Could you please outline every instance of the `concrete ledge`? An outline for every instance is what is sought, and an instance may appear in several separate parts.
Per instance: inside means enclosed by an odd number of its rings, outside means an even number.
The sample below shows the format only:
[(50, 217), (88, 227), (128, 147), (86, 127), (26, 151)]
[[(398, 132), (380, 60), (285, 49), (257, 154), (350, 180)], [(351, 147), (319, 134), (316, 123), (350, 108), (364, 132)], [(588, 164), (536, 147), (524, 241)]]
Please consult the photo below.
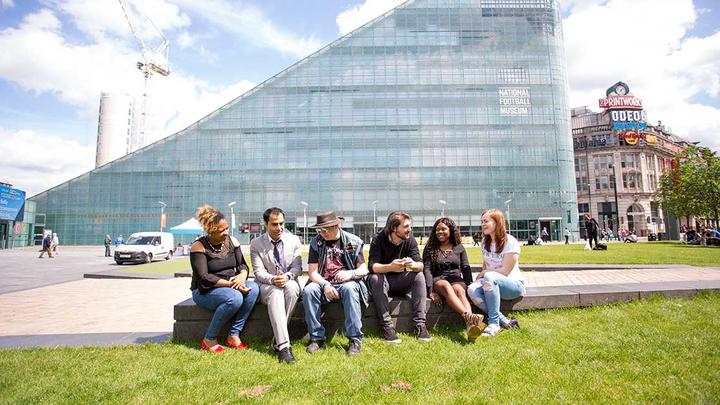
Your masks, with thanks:
[[(530, 287), (522, 299), (502, 302), (501, 309), (506, 315), (513, 311), (524, 310), (581, 307), (628, 302), (660, 295), (671, 298), (693, 298), (699, 291), (708, 290), (720, 292), (720, 281), (692, 281), (683, 282), (619, 284), (548, 287)], [(214, 312), (197, 306), (190, 298), (174, 306), (174, 338), (183, 341), (192, 341), (201, 339)], [(412, 332), (414, 326), (411, 317), (411, 301), (406, 297), (390, 297), (390, 312), (397, 330), (404, 332)], [(254, 309), (243, 332), (243, 336), (257, 336), (269, 339), (273, 337), (269, 323), (266, 306), (258, 303)], [(428, 327), (446, 324), (462, 324), (461, 318), (446, 305), (439, 307), (427, 300), (427, 323)], [(338, 302), (323, 306), (323, 322), (326, 328), (326, 335), (331, 336), (343, 330), (344, 317), (342, 307)], [(289, 330), (291, 339), (299, 339), (306, 335), (306, 328), (301, 301), (289, 320)], [(363, 314), (363, 332), (378, 331), (379, 327), (372, 301)], [(220, 334), (223, 338), (227, 333), (227, 324)]]
[(123, 272), (115, 270), (109, 270), (111, 271), (98, 272), (84, 273), (83, 276), (84, 278), (107, 279), (166, 279), (173, 278), (173, 275), (163, 274), (151, 274), (128, 272)]

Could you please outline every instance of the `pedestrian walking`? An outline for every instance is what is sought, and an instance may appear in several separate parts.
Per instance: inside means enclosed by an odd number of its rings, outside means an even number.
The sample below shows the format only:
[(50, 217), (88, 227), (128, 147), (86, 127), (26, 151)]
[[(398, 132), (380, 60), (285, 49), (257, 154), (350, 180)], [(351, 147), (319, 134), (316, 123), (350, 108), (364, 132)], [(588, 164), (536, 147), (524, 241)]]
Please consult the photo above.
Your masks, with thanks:
[(59, 242), (59, 238), (57, 234), (58, 233), (53, 233), (52, 236), (52, 243), (51, 248), (52, 252), (56, 255), (58, 255), (57, 246), (58, 248)]
[(569, 244), (569, 239), (571, 235), (570, 229), (566, 227), (564, 231), (565, 243), (565, 244)]
[(53, 258), (51, 249), (53, 238), (51, 233), (47, 233), (43, 239), (42, 244), (42, 249), (40, 254), (38, 258), (42, 258), (45, 253), (47, 253), (50, 258)]

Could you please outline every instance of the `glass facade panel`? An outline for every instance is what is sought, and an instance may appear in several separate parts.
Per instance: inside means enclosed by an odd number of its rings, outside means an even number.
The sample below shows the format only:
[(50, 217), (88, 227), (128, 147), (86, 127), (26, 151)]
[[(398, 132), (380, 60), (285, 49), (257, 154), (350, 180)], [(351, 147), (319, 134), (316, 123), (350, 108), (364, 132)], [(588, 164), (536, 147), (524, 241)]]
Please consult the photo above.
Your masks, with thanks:
[[(408, 2), (367, 25), (343, 37), (283, 71), (184, 130), (34, 197), (39, 213), (47, 213), (47, 226), (57, 230), (67, 244), (99, 244), (104, 236), (160, 229), (160, 201), (165, 201), (168, 226), (178, 225), (193, 215), (195, 208), (207, 202), (225, 211), (232, 200), (238, 224), (258, 222), (265, 207), (278, 206), (288, 211), (288, 219), (303, 216), (302, 200), (309, 204), (307, 214), (311, 219), (316, 211), (331, 209), (354, 218), (354, 224), (373, 223), (373, 201), (377, 201), (379, 223), (391, 211), (401, 209), (419, 217), (437, 217), (443, 208), (453, 218), (467, 218), (469, 230), (480, 225), (472, 221), (484, 208), (503, 207), (503, 201), (511, 199), (512, 220), (536, 220), (542, 217), (560, 217), (576, 200), (564, 52), (558, 5), (548, 0), (417, 0)], [(577, 216), (573, 213), (571, 227), (576, 229)], [(442, 208), (438, 200), (448, 201)]]

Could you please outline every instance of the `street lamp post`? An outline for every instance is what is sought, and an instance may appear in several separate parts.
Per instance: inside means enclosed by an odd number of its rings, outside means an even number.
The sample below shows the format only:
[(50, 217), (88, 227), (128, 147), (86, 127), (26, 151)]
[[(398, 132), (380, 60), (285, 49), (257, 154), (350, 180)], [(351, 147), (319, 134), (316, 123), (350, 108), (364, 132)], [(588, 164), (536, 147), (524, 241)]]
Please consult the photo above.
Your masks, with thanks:
[(229, 209), (230, 207), (231, 215), (231, 236), (235, 237), (234, 236), (234, 231), (236, 224), (234, 212), (234, 206), (236, 203), (236, 201), (233, 201), (228, 204)]
[(304, 201), (300, 201), (300, 204), (303, 205), (304, 233), (304, 243), (307, 244), (307, 217), (306, 215), (309, 204), (308, 203)]
[(440, 199), (439, 202), (442, 206), (441, 217), (445, 217), (445, 205), (448, 203), (444, 200)]
[(167, 205), (166, 203), (162, 201), (158, 201), (158, 202), (161, 206), (161, 213), (160, 228), (160, 232), (164, 231), (163, 230), (163, 223), (164, 213), (164, 209)]
[(618, 180), (616, 174), (614, 162), (611, 166), (613, 174), (613, 185), (615, 204), (615, 227), (614, 231), (617, 232), (619, 229), (620, 218), (619, 215), (619, 210), (617, 190), (617, 184)]
[(375, 234), (376, 230), (376, 226), (377, 222), (376, 217), (376, 209), (378, 201), (379, 200), (376, 200), (372, 202), (373, 208), (373, 234)]
[(505, 206), (506, 204), (506, 208), (508, 223), (508, 228), (507, 232), (509, 235), (511, 230), (510, 213), (509, 203), (513, 201), (512, 199), (509, 199), (504, 202)]

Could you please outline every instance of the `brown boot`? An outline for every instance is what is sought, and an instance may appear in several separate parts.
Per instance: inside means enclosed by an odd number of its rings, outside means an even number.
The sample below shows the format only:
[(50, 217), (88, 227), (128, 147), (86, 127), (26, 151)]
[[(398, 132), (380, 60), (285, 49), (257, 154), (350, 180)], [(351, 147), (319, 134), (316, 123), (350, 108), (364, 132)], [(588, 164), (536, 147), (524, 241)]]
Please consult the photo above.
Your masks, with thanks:
[(479, 314), (475, 314), (470, 312), (465, 312), (462, 316), (466, 324), (467, 333), (468, 341), (473, 342), (481, 335), (483, 330), (485, 329), (486, 325), (483, 321), (483, 316)]

